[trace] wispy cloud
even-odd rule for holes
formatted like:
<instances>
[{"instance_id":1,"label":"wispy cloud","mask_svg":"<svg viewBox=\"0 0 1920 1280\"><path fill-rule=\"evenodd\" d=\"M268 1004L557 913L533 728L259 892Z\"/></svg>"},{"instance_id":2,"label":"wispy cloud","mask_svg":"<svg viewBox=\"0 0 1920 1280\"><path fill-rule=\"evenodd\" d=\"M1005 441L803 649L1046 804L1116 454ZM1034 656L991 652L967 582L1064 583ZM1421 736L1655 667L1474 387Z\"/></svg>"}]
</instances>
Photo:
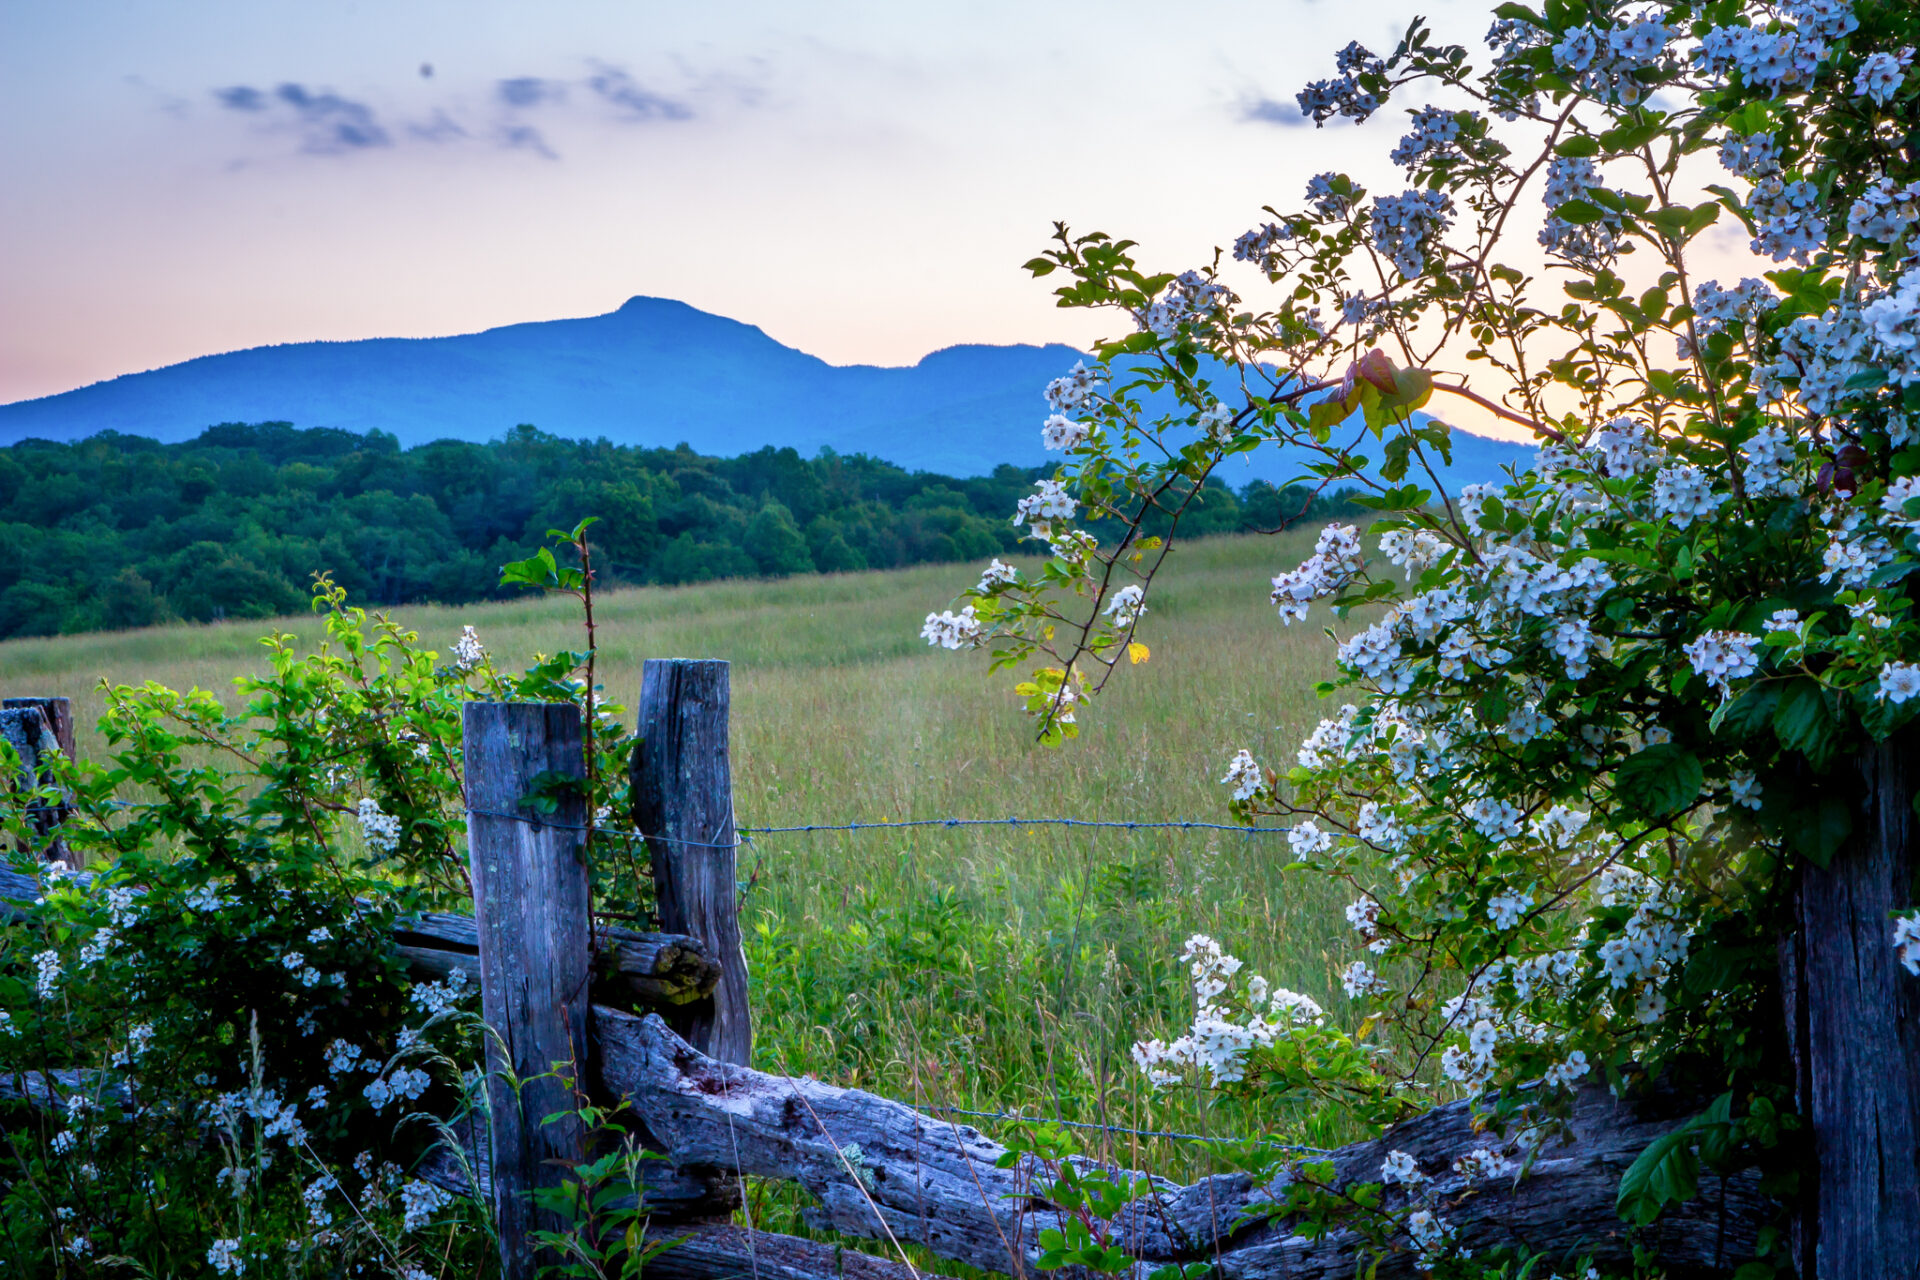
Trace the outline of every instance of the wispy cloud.
<instances>
[{"instance_id":1,"label":"wispy cloud","mask_svg":"<svg viewBox=\"0 0 1920 1280\"><path fill-rule=\"evenodd\" d=\"M549 145L544 135L536 128L526 125L508 125L502 127L495 136L499 146L508 150L528 150L548 160L559 160L558 153Z\"/></svg>"},{"instance_id":2,"label":"wispy cloud","mask_svg":"<svg viewBox=\"0 0 1920 1280\"><path fill-rule=\"evenodd\" d=\"M499 101L510 108L523 109L547 103L555 103L565 101L566 89L564 82L535 76L522 76L497 81L495 93Z\"/></svg>"},{"instance_id":3,"label":"wispy cloud","mask_svg":"<svg viewBox=\"0 0 1920 1280\"><path fill-rule=\"evenodd\" d=\"M643 87L625 70L600 63L586 82L587 88L617 110L624 119L635 121L683 121L693 118L693 109L683 102L665 96Z\"/></svg>"},{"instance_id":4,"label":"wispy cloud","mask_svg":"<svg viewBox=\"0 0 1920 1280\"><path fill-rule=\"evenodd\" d=\"M258 116L293 129L300 138L300 150L309 154L336 155L369 149L391 147L393 139L369 106L327 90L315 90L293 82L279 84L271 93L243 84L212 91L216 101L230 110Z\"/></svg>"},{"instance_id":5,"label":"wispy cloud","mask_svg":"<svg viewBox=\"0 0 1920 1280\"><path fill-rule=\"evenodd\" d=\"M443 110L436 110L427 121L409 123L406 130L411 137L431 143L450 143L471 137L470 132Z\"/></svg>"},{"instance_id":6,"label":"wispy cloud","mask_svg":"<svg viewBox=\"0 0 1920 1280\"><path fill-rule=\"evenodd\" d=\"M562 113L543 116L542 125L561 124L582 112L621 124L686 122L698 115L690 99L651 88L620 66L593 60L578 79L523 75L494 80L479 100L450 97L444 105L422 104L407 112L395 107L387 113L395 122L385 123L372 105L329 90L286 81L270 89L242 83L209 90L219 108L253 121L257 133L294 138L299 154L337 156L410 144L447 145L469 143L556 160L560 157L547 129L529 123L529 113ZM693 98L720 96L751 106L753 101L732 80L692 84ZM680 66L683 78L694 81L690 68ZM422 79L432 78L423 65Z\"/></svg>"},{"instance_id":7,"label":"wispy cloud","mask_svg":"<svg viewBox=\"0 0 1920 1280\"><path fill-rule=\"evenodd\" d=\"M213 90L213 96L221 105L238 111L255 112L266 109L268 100L266 94L259 90L248 86L233 86L226 88Z\"/></svg>"},{"instance_id":8,"label":"wispy cloud","mask_svg":"<svg viewBox=\"0 0 1920 1280\"><path fill-rule=\"evenodd\" d=\"M1309 119L1301 111L1296 103L1286 103L1267 97L1260 97L1242 102L1238 110L1239 117L1243 122L1267 124L1286 128L1301 127L1309 123Z\"/></svg>"}]
</instances>

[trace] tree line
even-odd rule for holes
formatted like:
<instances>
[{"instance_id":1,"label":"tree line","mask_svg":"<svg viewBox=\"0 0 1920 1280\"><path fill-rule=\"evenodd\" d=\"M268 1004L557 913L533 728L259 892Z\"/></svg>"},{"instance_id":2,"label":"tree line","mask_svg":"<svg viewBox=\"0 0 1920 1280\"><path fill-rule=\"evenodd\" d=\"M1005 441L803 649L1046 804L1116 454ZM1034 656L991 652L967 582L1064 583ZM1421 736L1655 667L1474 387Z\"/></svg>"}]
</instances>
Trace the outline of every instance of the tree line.
<instances>
[{"instance_id":1,"label":"tree line","mask_svg":"<svg viewBox=\"0 0 1920 1280\"><path fill-rule=\"evenodd\" d=\"M665 584L983 560L1022 548L1009 514L1047 468L998 467L991 475L960 478L903 469L872 457L769 448L732 458L553 436L527 425L487 443L444 440L404 450L392 435L271 423L214 425L192 441L170 444L108 431L71 444L29 439L0 450L0 637L60 634L184 621L269 617L305 609L313 572L325 570L361 603L461 602L502 597L498 566L540 546L547 530L595 514L595 553L607 584ZM1216 480L1189 511L1182 529L1200 534L1271 528L1304 514L1336 514L1346 503L1254 481L1237 493Z\"/></svg>"}]
</instances>

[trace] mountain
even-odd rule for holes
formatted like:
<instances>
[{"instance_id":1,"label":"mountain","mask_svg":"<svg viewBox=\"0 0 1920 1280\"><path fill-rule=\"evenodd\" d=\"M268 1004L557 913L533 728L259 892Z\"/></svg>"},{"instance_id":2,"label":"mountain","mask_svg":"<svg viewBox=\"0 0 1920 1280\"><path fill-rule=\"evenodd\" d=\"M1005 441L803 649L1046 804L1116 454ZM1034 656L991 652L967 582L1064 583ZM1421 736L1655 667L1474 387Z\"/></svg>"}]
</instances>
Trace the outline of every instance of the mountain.
<instances>
[{"instance_id":1,"label":"mountain","mask_svg":"<svg viewBox=\"0 0 1920 1280\"><path fill-rule=\"evenodd\" d=\"M217 423L270 421L390 432L406 446L449 437L483 442L525 422L558 436L667 447L684 441L701 453L730 457L768 445L867 454L907 467L963 476L984 474L998 464L1041 465L1042 388L1083 356L1065 345L958 346L936 351L910 367L836 366L775 341L758 328L667 299L635 297L610 315L520 324L451 337L284 344L208 356L54 395L0 406L0 446L32 437L67 442L107 429L178 443ZM1489 479L1501 465L1530 458L1529 448L1460 433L1450 482ZM1253 478L1280 481L1295 473L1289 460L1273 453L1248 467L1235 463L1225 478L1237 486Z\"/></svg>"}]
</instances>

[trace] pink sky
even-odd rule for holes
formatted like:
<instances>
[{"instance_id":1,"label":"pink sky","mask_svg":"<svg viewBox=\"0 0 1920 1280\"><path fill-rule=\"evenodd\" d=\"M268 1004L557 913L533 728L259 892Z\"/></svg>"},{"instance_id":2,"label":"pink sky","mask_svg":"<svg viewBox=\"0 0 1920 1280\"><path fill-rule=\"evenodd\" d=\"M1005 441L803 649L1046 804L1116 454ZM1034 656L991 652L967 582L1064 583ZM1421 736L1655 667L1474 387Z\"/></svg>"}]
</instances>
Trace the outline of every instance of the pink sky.
<instances>
[{"instance_id":1,"label":"pink sky","mask_svg":"<svg viewBox=\"0 0 1920 1280\"><path fill-rule=\"evenodd\" d=\"M1191 267L1260 218L1262 204L1297 205L1307 176L1335 166L1394 185L1385 157L1405 118L1394 108L1360 129L1284 123L1299 85L1330 72L1332 52L1350 37L1387 49L1416 8L1287 1L1186 3L771 4L501 3L496 0L425 0L402 5L205 1L183 6L100 0L0 0L0 99L15 124L0 135L0 402L30 398L204 354L273 342L462 333L507 323L607 312L635 293L667 296L760 326L779 340L837 363L903 364L955 342L1089 342L1115 321L1061 310L1018 265L1043 248L1055 218L1140 239L1155 266ZM1423 3L1443 35L1474 43L1488 22L1480 2Z\"/></svg>"}]
</instances>

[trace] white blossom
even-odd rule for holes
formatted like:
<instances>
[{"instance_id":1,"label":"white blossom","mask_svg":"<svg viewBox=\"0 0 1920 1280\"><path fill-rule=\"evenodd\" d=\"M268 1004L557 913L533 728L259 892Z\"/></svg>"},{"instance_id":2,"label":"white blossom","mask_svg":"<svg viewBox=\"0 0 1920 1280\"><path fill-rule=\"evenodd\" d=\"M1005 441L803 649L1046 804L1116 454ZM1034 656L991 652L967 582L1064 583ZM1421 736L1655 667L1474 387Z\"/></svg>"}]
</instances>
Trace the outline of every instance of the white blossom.
<instances>
[{"instance_id":1,"label":"white blossom","mask_svg":"<svg viewBox=\"0 0 1920 1280\"><path fill-rule=\"evenodd\" d=\"M1076 448L1090 437L1091 429L1087 423L1070 419L1064 415L1056 413L1049 417L1043 425L1041 435L1044 447L1049 451L1070 450Z\"/></svg>"},{"instance_id":2,"label":"white blossom","mask_svg":"<svg viewBox=\"0 0 1920 1280\"><path fill-rule=\"evenodd\" d=\"M1481 1147L1455 1159L1451 1166L1454 1173L1469 1182L1480 1181L1509 1176L1517 1171L1518 1165L1508 1157L1490 1148Z\"/></svg>"},{"instance_id":3,"label":"white blossom","mask_svg":"<svg viewBox=\"0 0 1920 1280\"><path fill-rule=\"evenodd\" d=\"M1077 362L1068 374L1051 382L1046 389L1045 398L1050 408L1057 413L1070 414L1080 409L1093 399L1100 380L1098 371L1088 369L1083 362Z\"/></svg>"},{"instance_id":4,"label":"white blossom","mask_svg":"<svg viewBox=\"0 0 1920 1280\"><path fill-rule=\"evenodd\" d=\"M956 650L974 642L980 634L981 629L973 605L969 604L957 612L949 610L927 615L920 634L929 645Z\"/></svg>"},{"instance_id":5,"label":"white blossom","mask_svg":"<svg viewBox=\"0 0 1920 1280\"><path fill-rule=\"evenodd\" d=\"M1915 51L1910 47L1904 47L1896 52L1874 52L1862 59L1854 84L1854 96L1869 98L1877 105L1885 106L1900 89L1907 70L1913 63Z\"/></svg>"},{"instance_id":6,"label":"white blossom","mask_svg":"<svg viewBox=\"0 0 1920 1280\"><path fill-rule=\"evenodd\" d=\"M486 655L484 647L478 637L476 629L470 625L466 625L452 647L455 667L463 671L470 670L480 665L485 659Z\"/></svg>"},{"instance_id":7,"label":"white blossom","mask_svg":"<svg viewBox=\"0 0 1920 1280\"><path fill-rule=\"evenodd\" d=\"M1386 1185L1400 1184L1412 1187L1427 1181L1427 1175L1420 1171L1416 1158L1404 1151L1392 1149L1382 1163L1379 1180Z\"/></svg>"},{"instance_id":8,"label":"white blossom","mask_svg":"<svg viewBox=\"0 0 1920 1280\"><path fill-rule=\"evenodd\" d=\"M1115 626L1123 628L1131 627L1147 610L1143 604L1144 587L1138 583L1125 585L1113 593L1104 611L1113 621Z\"/></svg>"},{"instance_id":9,"label":"white blossom","mask_svg":"<svg viewBox=\"0 0 1920 1280\"><path fill-rule=\"evenodd\" d=\"M1495 928L1503 931L1512 929L1535 903L1532 894L1510 891L1493 895L1487 903L1487 917Z\"/></svg>"},{"instance_id":10,"label":"white blossom","mask_svg":"<svg viewBox=\"0 0 1920 1280\"><path fill-rule=\"evenodd\" d=\"M1880 698L1896 704L1902 703L1920 694L1920 665L1898 661L1888 661L1881 669L1878 679Z\"/></svg>"},{"instance_id":11,"label":"white blossom","mask_svg":"<svg viewBox=\"0 0 1920 1280\"><path fill-rule=\"evenodd\" d=\"M207 1252L206 1259L217 1275L231 1275L238 1276L244 1274L244 1262L239 1239L215 1239Z\"/></svg>"},{"instance_id":12,"label":"white blossom","mask_svg":"<svg viewBox=\"0 0 1920 1280\"><path fill-rule=\"evenodd\" d=\"M34 961L36 973L35 990L41 1000L52 1000L58 993L58 981L62 972L58 950L47 949L35 954Z\"/></svg>"},{"instance_id":13,"label":"white blossom","mask_svg":"<svg viewBox=\"0 0 1920 1280\"><path fill-rule=\"evenodd\" d=\"M1271 602L1279 607L1279 614L1284 623L1306 619L1310 602L1338 593L1364 567L1364 553L1355 526L1335 524L1323 529L1317 540L1314 554L1293 571L1272 578Z\"/></svg>"},{"instance_id":14,"label":"white blossom","mask_svg":"<svg viewBox=\"0 0 1920 1280\"><path fill-rule=\"evenodd\" d=\"M1012 523L1016 526L1028 523L1036 536L1045 536L1040 532L1048 522L1072 518L1077 510L1077 502L1066 491L1064 482L1047 479L1036 482L1036 492L1020 500Z\"/></svg>"},{"instance_id":15,"label":"white blossom","mask_svg":"<svg viewBox=\"0 0 1920 1280\"><path fill-rule=\"evenodd\" d=\"M984 594L990 592L1001 586L1014 584L1018 579L1018 571L1016 567L994 558L983 572L975 591Z\"/></svg>"},{"instance_id":16,"label":"white blossom","mask_svg":"<svg viewBox=\"0 0 1920 1280\"><path fill-rule=\"evenodd\" d=\"M402 826L398 817L384 813L374 797L364 797L359 803L357 813L367 847L373 853L392 853L398 848Z\"/></svg>"},{"instance_id":17,"label":"white blossom","mask_svg":"<svg viewBox=\"0 0 1920 1280\"><path fill-rule=\"evenodd\" d=\"M1729 495L1713 491L1711 474L1701 468L1687 464L1675 464L1662 468L1656 475L1652 501L1656 513L1668 517L1678 528L1686 528L1696 520L1710 517L1727 499Z\"/></svg>"},{"instance_id":18,"label":"white blossom","mask_svg":"<svg viewBox=\"0 0 1920 1280\"><path fill-rule=\"evenodd\" d=\"M1548 1068L1545 1074L1546 1083L1552 1088L1569 1088L1576 1081L1588 1074L1590 1068L1585 1053L1579 1050L1573 1050L1563 1061Z\"/></svg>"},{"instance_id":19,"label":"white blossom","mask_svg":"<svg viewBox=\"0 0 1920 1280\"><path fill-rule=\"evenodd\" d=\"M1920 976L1920 915L1908 915L1896 919L1893 934L1893 942L1899 961L1909 973Z\"/></svg>"},{"instance_id":20,"label":"white blossom","mask_svg":"<svg viewBox=\"0 0 1920 1280\"><path fill-rule=\"evenodd\" d=\"M1264 783L1261 770L1250 751L1240 748L1229 763L1226 774L1220 779L1221 783L1232 787L1232 800L1244 801L1252 798Z\"/></svg>"},{"instance_id":21,"label":"white blossom","mask_svg":"<svg viewBox=\"0 0 1920 1280\"><path fill-rule=\"evenodd\" d=\"M1386 990L1388 985L1378 977L1374 969L1363 961L1353 961L1342 973L1341 981L1344 992L1351 1000Z\"/></svg>"},{"instance_id":22,"label":"white blossom","mask_svg":"<svg viewBox=\"0 0 1920 1280\"><path fill-rule=\"evenodd\" d=\"M1731 696L1731 681L1752 675L1757 669L1759 637L1728 631L1708 631L1685 645L1683 650L1693 670L1724 699Z\"/></svg>"},{"instance_id":23,"label":"white blossom","mask_svg":"<svg viewBox=\"0 0 1920 1280\"><path fill-rule=\"evenodd\" d=\"M1287 839L1297 861L1303 861L1311 855L1331 848L1334 841L1333 832L1323 829L1310 820L1303 820L1294 824L1288 831Z\"/></svg>"},{"instance_id":24,"label":"white blossom","mask_svg":"<svg viewBox=\"0 0 1920 1280\"><path fill-rule=\"evenodd\" d=\"M419 1230L429 1224L433 1214L453 1201L450 1194L434 1184L417 1180L408 1180L401 1189L401 1198L403 1209L403 1230L411 1232Z\"/></svg>"},{"instance_id":25,"label":"white blossom","mask_svg":"<svg viewBox=\"0 0 1920 1280\"><path fill-rule=\"evenodd\" d=\"M1468 803L1463 814L1478 832L1490 840L1501 841L1520 834L1521 811L1508 801L1496 798L1482 797Z\"/></svg>"}]
</instances>

